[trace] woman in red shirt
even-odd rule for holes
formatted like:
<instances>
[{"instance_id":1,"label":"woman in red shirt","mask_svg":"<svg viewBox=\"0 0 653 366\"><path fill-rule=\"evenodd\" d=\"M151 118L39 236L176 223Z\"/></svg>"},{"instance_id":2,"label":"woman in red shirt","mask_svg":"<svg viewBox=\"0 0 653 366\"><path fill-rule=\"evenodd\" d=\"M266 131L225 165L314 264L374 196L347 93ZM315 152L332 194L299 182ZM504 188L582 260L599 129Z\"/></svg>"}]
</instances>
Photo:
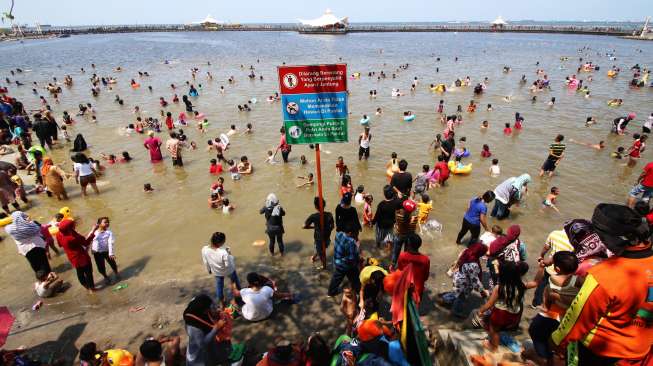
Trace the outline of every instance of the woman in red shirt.
<instances>
[{"instance_id":1,"label":"woman in red shirt","mask_svg":"<svg viewBox=\"0 0 653 366\"><path fill-rule=\"evenodd\" d=\"M632 146L628 149L629 160L627 164L629 167L633 167L641 156L641 154L645 149L646 144L644 143L647 139L648 135L643 135L634 141Z\"/></svg>"},{"instance_id":2,"label":"woman in red shirt","mask_svg":"<svg viewBox=\"0 0 653 366\"><path fill-rule=\"evenodd\" d=\"M56 236L58 244L63 248L69 261L76 271L80 284L91 292L95 291L92 263L88 251L94 237L94 233L98 227L96 223L86 238L75 231L75 222L66 218L58 224L59 230Z\"/></svg>"}]
</instances>

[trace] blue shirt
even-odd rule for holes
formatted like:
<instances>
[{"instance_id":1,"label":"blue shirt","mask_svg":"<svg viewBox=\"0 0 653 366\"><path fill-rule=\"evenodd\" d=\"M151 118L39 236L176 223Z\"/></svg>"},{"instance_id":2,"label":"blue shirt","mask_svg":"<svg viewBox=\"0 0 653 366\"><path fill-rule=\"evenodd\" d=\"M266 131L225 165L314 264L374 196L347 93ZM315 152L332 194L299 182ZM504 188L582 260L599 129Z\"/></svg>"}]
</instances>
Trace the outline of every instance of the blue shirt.
<instances>
[{"instance_id":1,"label":"blue shirt","mask_svg":"<svg viewBox=\"0 0 653 366\"><path fill-rule=\"evenodd\" d=\"M359 254L355 239L348 236L343 232L337 232L335 237L334 254L334 265L337 267L351 268L357 266L359 262Z\"/></svg>"},{"instance_id":2,"label":"blue shirt","mask_svg":"<svg viewBox=\"0 0 653 366\"><path fill-rule=\"evenodd\" d=\"M485 215L487 212L487 207L485 203L482 198L475 197L470 201L469 208L465 214L464 217L465 220L474 225L480 225L480 215Z\"/></svg>"}]
</instances>

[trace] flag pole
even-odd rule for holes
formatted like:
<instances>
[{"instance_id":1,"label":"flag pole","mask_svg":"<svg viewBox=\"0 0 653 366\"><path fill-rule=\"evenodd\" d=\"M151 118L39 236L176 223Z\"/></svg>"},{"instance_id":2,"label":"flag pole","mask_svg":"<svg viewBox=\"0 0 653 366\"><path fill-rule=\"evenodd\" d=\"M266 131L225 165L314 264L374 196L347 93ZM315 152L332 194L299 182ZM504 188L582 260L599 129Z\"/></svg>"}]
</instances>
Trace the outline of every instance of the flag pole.
<instances>
[{"instance_id":1,"label":"flag pole","mask_svg":"<svg viewBox=\"0 0 653 366\"><path fill-rule=\"evenodd\" d=\"M324 219L324 208L323 191L322 184L320 152L320 144L315 144L316 162L316 169L318 193L318 204L320 219L320 228L321 250L321 258L323 269L326 269L326 247L324 235L324 230L325 226Z\"/></svg>"}]
</instances>

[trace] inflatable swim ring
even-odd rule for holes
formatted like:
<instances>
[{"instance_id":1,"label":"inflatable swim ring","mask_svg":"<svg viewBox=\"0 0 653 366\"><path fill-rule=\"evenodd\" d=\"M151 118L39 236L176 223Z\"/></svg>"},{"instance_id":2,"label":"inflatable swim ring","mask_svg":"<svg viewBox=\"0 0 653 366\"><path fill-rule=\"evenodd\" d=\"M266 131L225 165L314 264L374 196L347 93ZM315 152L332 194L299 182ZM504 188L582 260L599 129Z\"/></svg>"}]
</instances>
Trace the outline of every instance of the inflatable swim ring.
<instances>
[{"instance_id":1,"label":"inflatable swim ring","mask_svg":"<svg viewBox=\"0 0 653 366\"><path fill-rule=\"evenodd\" d=\"M227 146L229 143L230 142L228 137L225 133L221 134L219 138L220 138L221 143L225 146Z\"/></svg>"},{"instance_id":2,"label":"inflatable swim ring","mask_svg":"<svg viewBox=\"0 0 653 366\"><path fill-rule=\"evenodd\" d=\"M367 118L363 118L359 121L361 125L368 125L370 120L370 119L368 116Z\"/></svg>"},{"instance_id":3,"label":"inflatable swim ring","mask_svg":"<svg viewBox=\"0 0 653 366\"><path fill-rule=\"evenodd\" d=\"M360 74L361 76L360 72L356 72L352 74L351 78L354 79L360 79Z\"/></svg>"},{"instance_id":4,"label":"inflatable swim ring","mask_svg":"<svg viewBox=\"0 0 653 366\"><path fill-rule=\"evenodd\" d=\"M609 70L607 74L608 77L613 78L617 76L617 72L613 70Z\"/></svg>"},{"instance_id":5,"label":"inflatable swim ring","mask_svg":"<svg viewBox=\"0 0 653 366\"><path fill-rule=\"evenodd\" d=\"M201 120L205 118L205 114L203 113L199 113L193 117L197 120Z\"/></svg>"},{"instance_id":6,"label":"inflatable swim ring","mask_svg":"<svg viewBox=\"0 0 653 366\"><path fill-rule=\"evenodd\" d=\"M57 213L62 214L64 219L73 220L74 222L74 217L73 217L71 209L68 207L62 207ZM51 235L55 235L59 232L59 228L55 225L51 225L48 229Z\"/></svg>"},{"instance_id":7,"label":"inflatable swim ring","mask_svg":"<svg viewBox=\"0 0 653 366\"><path fill-rule=\"evenodd\" d=\"M0 227L3 227L11 223L12 223L12 217L10 216L8 216L0 220Z\"/></svg>"},{"instance_id":8,"label":"inflatable swim ring","mask_svg":"<svg viewBox=\"0 0 653 366\"><path fill-rule=\"evenodd\" d=\"M189 94L189 96L193 97L197 97L199 95L197 91L190 91Z\"/></svg>"},{"instance_id":9,"label":"inflatable swim ring","mask_svg":"<svg viewBox=\"0 0 653 366\"><path fill-rule=\"evenodd\" d=\"M42 146L38 145L34 145L27 151L28 159L31 162L35 161L34 160L34 155L35 151L39 151L44 159L46 155L46 152L44 148Z\"/></svg>"},{"instance_id":10,"label":"inflatable swim ring","mask_svg":"<svg viewBox=\"0 0 653 366\"><path fill-rule=\"evenodd\" d=\"M619 102L613 101L608 101L607 104L608 106L613 107L620 106Z\"/></svg>"},{"instance_id":11,"label":"inflatable swim ring","mask_svg":"<svg viewBox=\"0 0 653 366\"><path fill-rule=\"evenodd\" d=\"M458 170L457 165L454 161L449 161L448 166L449 170L454 174L465 175L470 174L472 170L472 163L468 164Z\"/></svg>"},{"instance_id":12,"label":"inflatable swim ring","mask_svg":"<svg viewBox=\"0 0 653 366\"><path fill-rule=\"evenodd\" d=\"M570 89L573 88L577 88L577 87L579 83L577 79L573 79L575 80L570 81L568 85L568 86Z\"/></svg>"},{"instance_id":13,"label":"inflatable swim ring","mask_svg":"<svg viewBox=\"0 0 653 366\"><path fill-rule=\"evenodd\" d=\"M134 89L136 89L140 87L140 84L138 83L135 83L131 84L131 87Z\"/></svg>"},{"instance_id":14,"label":"inflatable swim ring","mask_svg":"<svg viewBox=\"0 0 653 366\"><path fill-rule=\"evenodd\" d=\"M127 351L119 349L111 349L106 351L105 351L107 362L108 360L109 365L116 366L134 366L134 358L132 354Z\"/></svg>"},{"instance_id":15,"label":"inflatable swim ring","mask_svg":"<svg viewBox=\"0 0 653 366\"><path fill-rule=\"evenodd\" d=\"M439 92L446 92L446 85L444 84L439 84L434 88L432 88L432 91Z\"/></svg>"},{"instance_id":16,"label":"inflatable swim ring","mask_svg":"<svg viewBox=\"0 0 653 366\"><path fill-rule=\"evenodd\" d=\"M414 120L416 116L413 114L405 116L403 118L404 121L409 122Z\"/></svg>"},{"instance_id":17,"label":"inflatable swim ring","mask_svg":"<svg viewBox=\"0 0 653 366\"><path fill-rule=\"evenodd\" d=\"M249 102L251 102L251 104L255 104L257 103L257 99L255 98L251 98Z\"/></svg>"}]
</instances>

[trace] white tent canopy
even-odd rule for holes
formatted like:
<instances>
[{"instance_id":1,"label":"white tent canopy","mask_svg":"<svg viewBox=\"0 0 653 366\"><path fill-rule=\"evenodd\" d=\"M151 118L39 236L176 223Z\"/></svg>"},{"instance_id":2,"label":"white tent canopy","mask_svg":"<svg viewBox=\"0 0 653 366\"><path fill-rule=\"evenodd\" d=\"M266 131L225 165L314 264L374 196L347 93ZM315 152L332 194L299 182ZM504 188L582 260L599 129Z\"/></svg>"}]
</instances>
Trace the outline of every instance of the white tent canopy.
<instances>
[{"instance_id":1,"label":"white tent canopy","mask_svg":"<svg viewBox=\"0 0 653 366\"><path fill-rule=\"evenodd\" d=\"M309 20L304 20L300 19L299 21L304 25L314 27L322 27L340 24L346 25L348 22L348 17L340 18L336 17L331 11L330 9L327 9L324 14L320 17L315 19Z\"/></svg>"},{"instance_id":2,"label":"white tent canopy","mask_svg":"<svg viewBox=\"0 0 653 366\"><path fill-rule=\"evenodd\" d=\"M495 19L495 20L491 22L492 25L503 26L509 24L500 16Z\"/></svg>"},{"instance_id":3,"label":"white tent canopy","mask_svg":"<svg viewBox=\"0 0 653 366\"><path fill-rule=\"evenodd\" d=\"M203 20L197 23L202 24L220 24L224 23L224 22L216 20L215 18L211 17L211 15L207 15L207 17Z\"/></svg>"}]
</instances>

